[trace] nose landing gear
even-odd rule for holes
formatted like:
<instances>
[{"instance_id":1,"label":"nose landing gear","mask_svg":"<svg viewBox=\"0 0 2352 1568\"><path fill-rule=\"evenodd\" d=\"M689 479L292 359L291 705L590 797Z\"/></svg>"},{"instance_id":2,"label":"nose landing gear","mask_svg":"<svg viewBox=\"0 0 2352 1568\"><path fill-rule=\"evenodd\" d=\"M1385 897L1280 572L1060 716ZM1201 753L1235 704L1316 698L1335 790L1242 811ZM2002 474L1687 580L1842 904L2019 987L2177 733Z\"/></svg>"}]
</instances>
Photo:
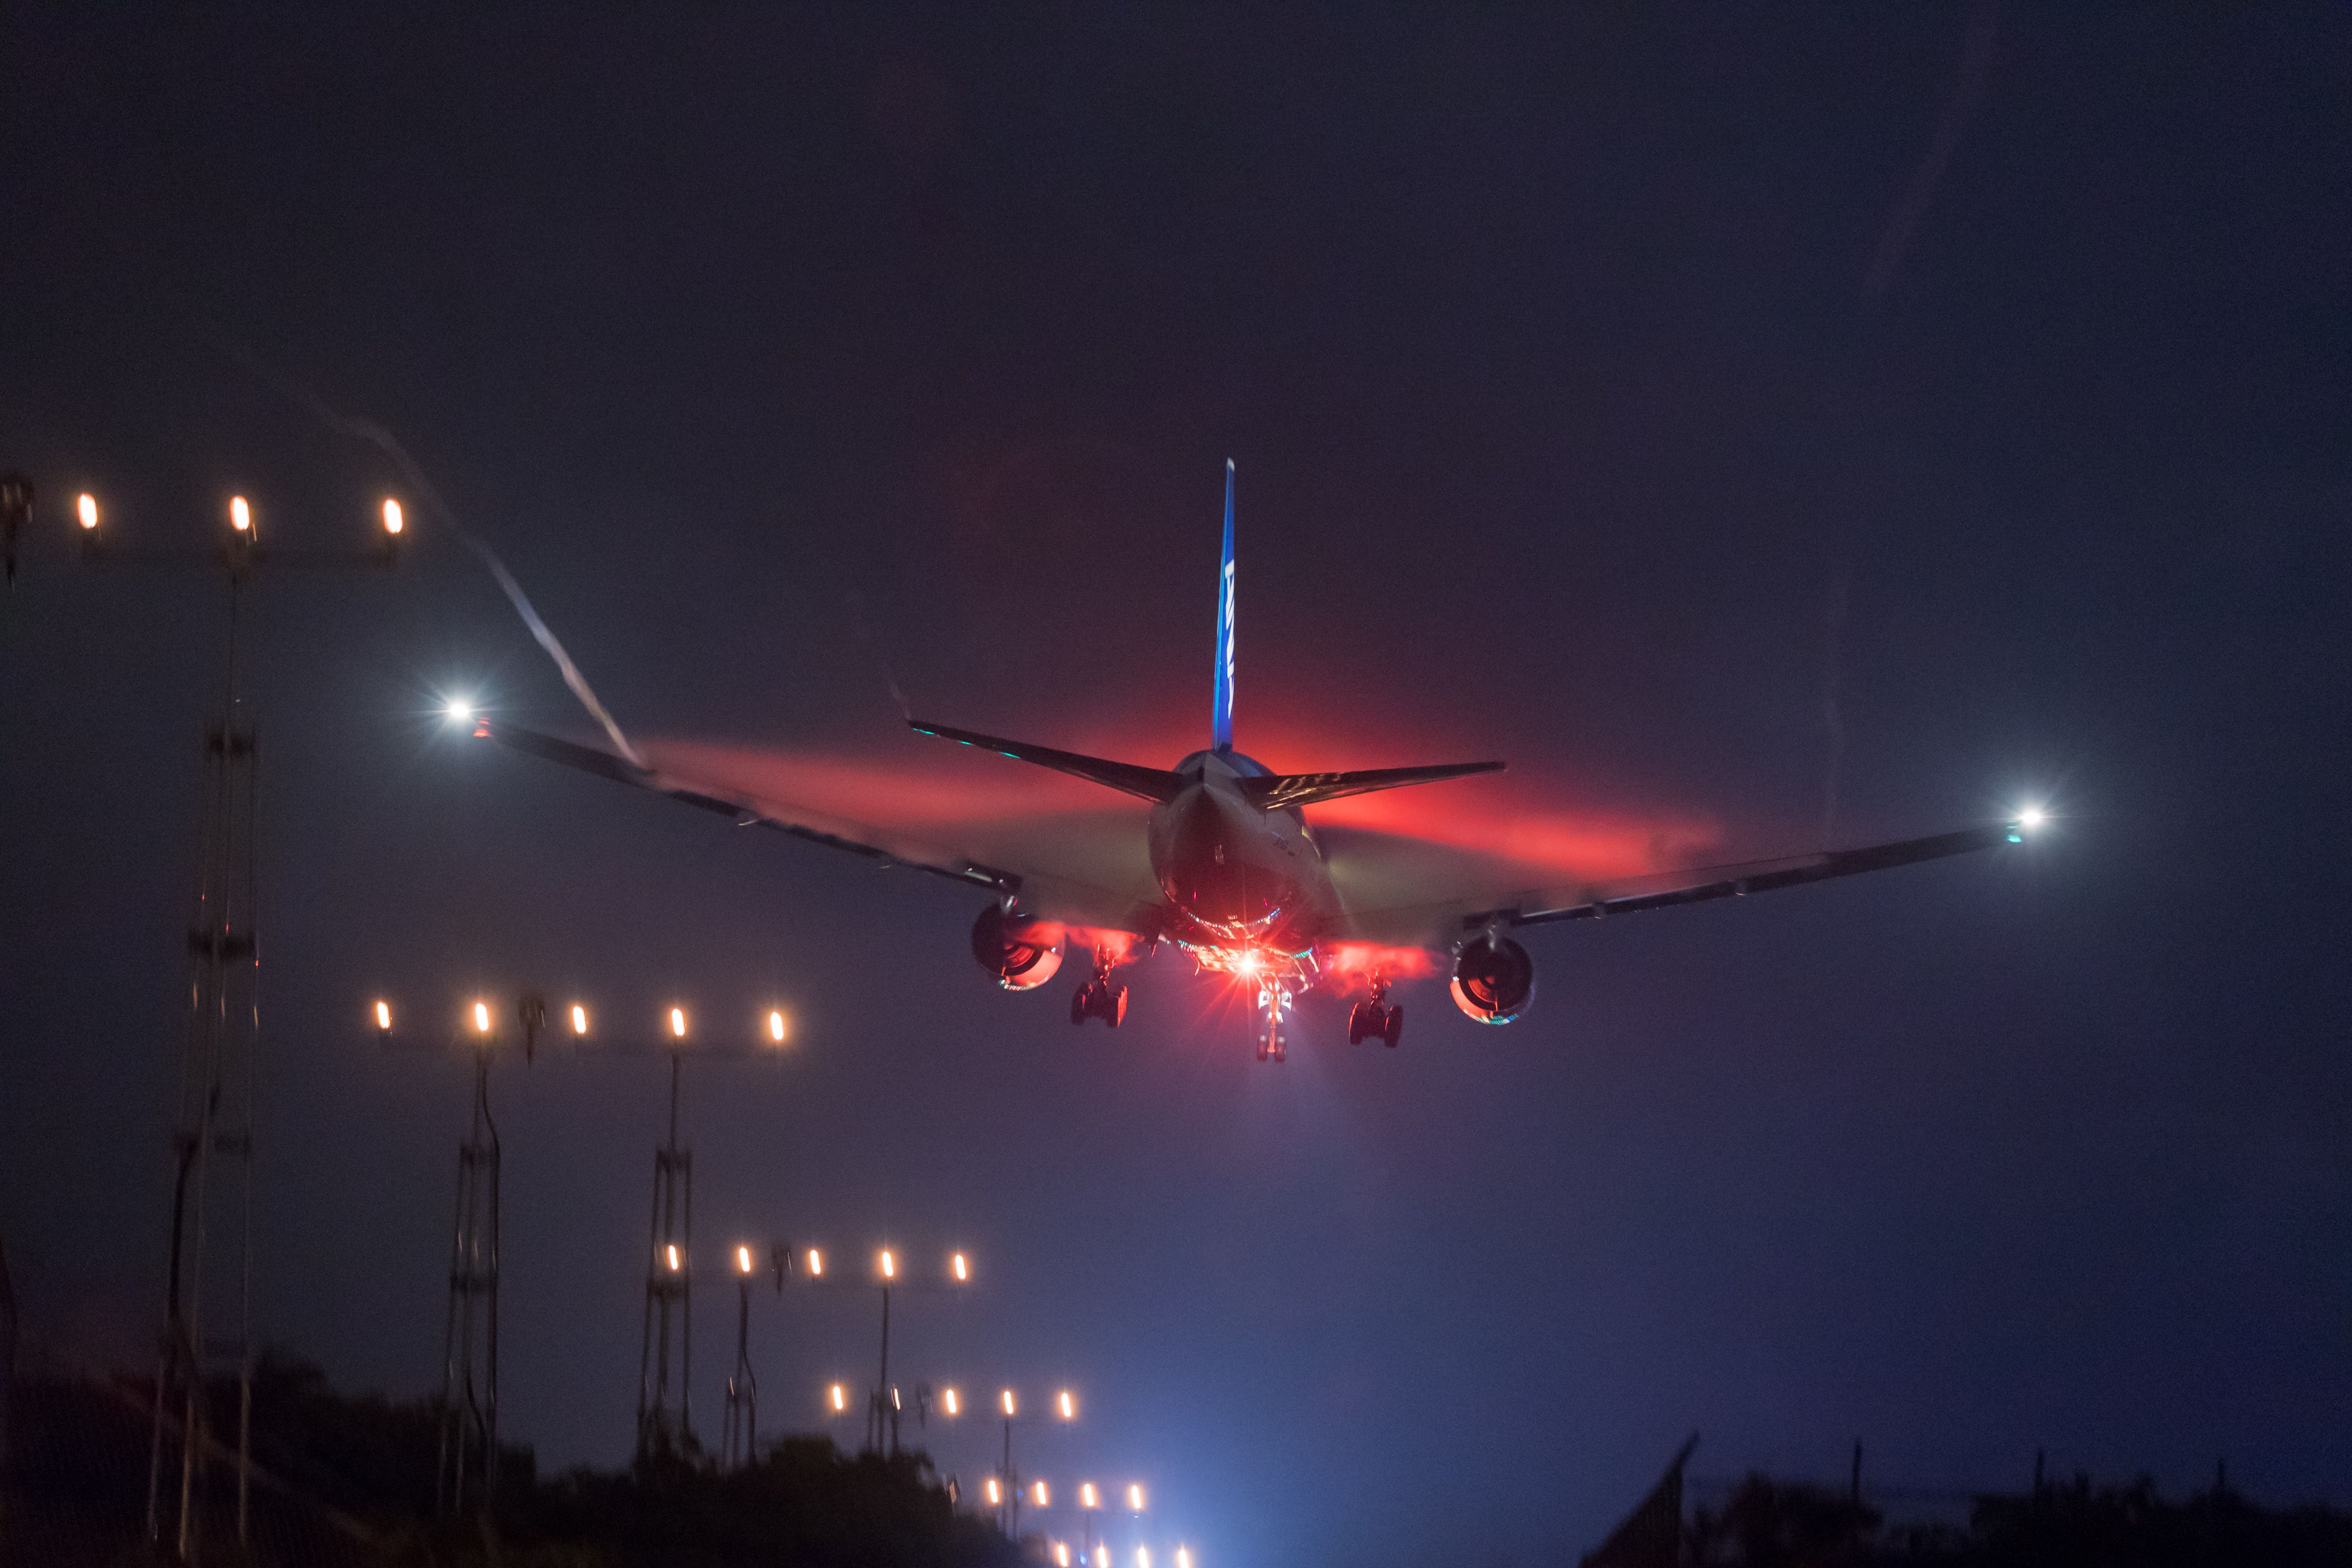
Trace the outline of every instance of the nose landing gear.
<instances>
[{"instance_id":1,"label":"nose landing gear","mask_svg":"<svg viewBox=\"0 0 2352 1568\"><path fill-rule=\"evenodd\" d=\"M1389 986L1384 977L1376 973L1371 978L1370 997L1354 1005L1349 1014L1349 1037L1350 1045L1360 1044L1369 1038L1380 1038L1391 1049L1399 1045L1403 1020L1403 1009L1401 1004L1392 1005L1386 1002Z\"/></svg>"},{"instance_id":2,"label":"nose landing gear","mask_svg":"<svg viewBox=\"0 0 2352 1568\"><path fill-rule=\"evenodd\" d=\"M1286 1045L1284 1030L1285 1017L1293 998L1289 988L1279 982L1272 982L1260 988L1258 1005L1264 1014L1264 1027L1258 1042L1257 1060L1279 1062L1286 1059Z\"/></svg>"},{"instance_id":3,"label":"nose landing gear","mask_svg":"<svg viewBox=\"0 0 2352 1568\"><path fill-rule=\"evenodd\" d=\"M1097 954L1092 977L1073 994L1071 1007L1071 1023L1078 1026L1090 1017L1101 1018L1110 1028L1117 1029L1123 1021L1128 1001L1128 989L1124 984L1114 984L1109 978L1111 967Z\"/></svg>"}]
</instances>

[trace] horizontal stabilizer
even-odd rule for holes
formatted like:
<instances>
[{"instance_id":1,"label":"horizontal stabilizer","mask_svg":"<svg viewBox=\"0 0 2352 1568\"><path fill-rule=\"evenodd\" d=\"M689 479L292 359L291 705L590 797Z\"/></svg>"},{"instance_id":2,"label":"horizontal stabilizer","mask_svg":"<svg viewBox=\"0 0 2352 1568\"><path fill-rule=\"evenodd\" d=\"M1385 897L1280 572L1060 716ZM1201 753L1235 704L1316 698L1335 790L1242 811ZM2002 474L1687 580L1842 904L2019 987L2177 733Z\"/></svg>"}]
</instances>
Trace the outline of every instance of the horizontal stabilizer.
<instances>
[{"instance_id":1,"label":"horizontal stabilizer","mask_svg":"<svg viewBox=\"0 0 2352 1568\"><path fill-rule=\"evenodd\" d=\"M1241 778L1237 783L1244 793L1262 810L1307 805L1358 795L1501 770L1505 765L1500 760L1476 763Z\"/></svg>"},{"instance_id":2,"label":"horizontal stabilizer","mask_svg":"<svg viewBox=\"0 0 2352 1568\"><path fill-rule=\"evenodd\" d=\"M1082 755L1055 749L910 720L909 727L917 732L990 751L1013 760L1025 762L1082 778L1158 803L1172 800L1187 782L1172 772Z\"/></svg>"}]
</instances>

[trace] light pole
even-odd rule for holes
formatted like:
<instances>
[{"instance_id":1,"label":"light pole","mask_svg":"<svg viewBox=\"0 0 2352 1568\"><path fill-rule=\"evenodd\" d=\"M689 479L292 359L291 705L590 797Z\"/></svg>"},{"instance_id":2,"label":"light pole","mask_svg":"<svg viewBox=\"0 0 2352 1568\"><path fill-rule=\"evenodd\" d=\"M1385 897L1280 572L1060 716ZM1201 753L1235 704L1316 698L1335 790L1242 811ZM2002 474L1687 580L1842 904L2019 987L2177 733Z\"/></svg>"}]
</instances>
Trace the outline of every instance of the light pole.
<instances>
[{"instance_id":1,"label":"light pole","mask_svg":"<svg viewBox=\"0 0 2352 1568\"><path fill-rule=\"evenodd\" d=\"M1019 1416L1019 1396L1010 1387L1001 1390L999 1402L1003 1426L1003 1460L998 1478L989 1487L991 1503L1001 1503L1000 1528L1008 1539L1017 1540L1021 1486L1013 1456L1013 1432L1016 1424L1034 1424L1044 1418ZM1055 1418L1064 1422L1076 1421L1077 1405L1074 1393L1066 1388L1057 1391L1053 1405Z\"/></svg>"},{"instance_id":2,"label":"light pole","mask_svg":"<svg viewBox=\"0 0 2352 1568\"><path fill-rule=\"evenodd\" d=\"M730 1468L751 1463L756 1443L757 1384L748 1354L748 1329L753 1254L749 1245L739 1245L734 1251L739 1287L739 1319L738 1349L735 1369L728 1383L722 1466Z\"/></svg>"}]
</instances>

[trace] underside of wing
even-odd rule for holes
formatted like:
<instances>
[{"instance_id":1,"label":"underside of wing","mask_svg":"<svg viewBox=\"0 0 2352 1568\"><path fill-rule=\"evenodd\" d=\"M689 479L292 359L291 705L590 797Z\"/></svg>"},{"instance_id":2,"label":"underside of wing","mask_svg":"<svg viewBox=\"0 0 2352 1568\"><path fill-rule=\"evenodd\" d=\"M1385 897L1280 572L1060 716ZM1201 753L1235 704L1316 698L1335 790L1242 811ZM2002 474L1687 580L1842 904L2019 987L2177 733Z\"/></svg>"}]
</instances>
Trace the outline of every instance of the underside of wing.
<instances>
[{"instance_id":1,"label":"underside of wing","mask_svg":"<svg viewBox=\"0 0 2352 1568\"><path fill-rule=\"evenodd\" d=\"M646 769L597 748L486 720L474 733L519 751L725 816L741 826L772 830L864 858L877 865L913 868L1015 900L1022 911L1041 919L1151 935L1159 929L1160 899L1144 854L1143 810L1041 809L1034 792L1013 800L905 771L846 760L684 742L644 742Z\"/></svg>"},{"instance_id":2,"label":"underside of wing","mask_svg":"<svg viewBox=\"0 0 2352 1568\"><path fill-rule=\"evenodd\" d=\"M1347 913L1334 927L1333 939L1447 950L1478 931L1600 917L1761 892L2021 843L2025 834L2021 823L1981 826L1875 846L1554 885L1488 898L1475 889L1484 879L1470 875L1461 894L1412 900L1397 897L1407 882L1434 889L1443 874L1435 865L1412 867L1409 847L1380 858L1390 874L1384 886L1360 876Z\"/></svg>"}]
</instances>

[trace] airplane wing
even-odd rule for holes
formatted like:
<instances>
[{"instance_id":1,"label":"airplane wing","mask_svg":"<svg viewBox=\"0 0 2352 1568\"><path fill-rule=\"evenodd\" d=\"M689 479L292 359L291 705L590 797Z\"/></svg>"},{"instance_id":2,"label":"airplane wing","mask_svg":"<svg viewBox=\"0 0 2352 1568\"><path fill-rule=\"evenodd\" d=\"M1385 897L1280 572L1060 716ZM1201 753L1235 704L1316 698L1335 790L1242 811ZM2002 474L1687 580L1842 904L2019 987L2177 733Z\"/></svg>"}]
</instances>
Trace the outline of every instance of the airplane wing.
<instances>
[{"instance_id":1,"label":"airplane wing","mask_svg":"<svg viewBox=\"0 0 2352 1568\"><path fill-rule=\"evenodd\" d=\"M1140 887L1130 868L1104 863L1102 875L1074 874L1063 865L1010 863L1022 854L1002 855L1003 835L972 834L974 839L998 838L998 844L949 845L922 831L859 820L832 809L781 799L763 783L747 783L741 775L755 769L730 769L723 757L677 749L683 761L671 763L659 744L646 749L655 766L644 769L612 752L503 723L481 720L472 733L523 752L728 817L740 826L764 827L863 858L879 866L908 866L995 895L1014 897L1022 911L1040 919L1154 936L1161 927L1159 900L1146 876Z\"/></svg>"},{"instance_id":2,"label":"airplane wing","mask_svg":"<svg viewBox=\"0 0 2352 1568\"><path fill-rule=\"evenodd\" d=\"M1495 900L1474 897L1349 911L1335 923L1330 940L1447 950L1478 931L1593 918L1760 892L2021 843L2025 824L2011 821L1881 845L1532 889Z\"/></svg>"}]
</instances>

